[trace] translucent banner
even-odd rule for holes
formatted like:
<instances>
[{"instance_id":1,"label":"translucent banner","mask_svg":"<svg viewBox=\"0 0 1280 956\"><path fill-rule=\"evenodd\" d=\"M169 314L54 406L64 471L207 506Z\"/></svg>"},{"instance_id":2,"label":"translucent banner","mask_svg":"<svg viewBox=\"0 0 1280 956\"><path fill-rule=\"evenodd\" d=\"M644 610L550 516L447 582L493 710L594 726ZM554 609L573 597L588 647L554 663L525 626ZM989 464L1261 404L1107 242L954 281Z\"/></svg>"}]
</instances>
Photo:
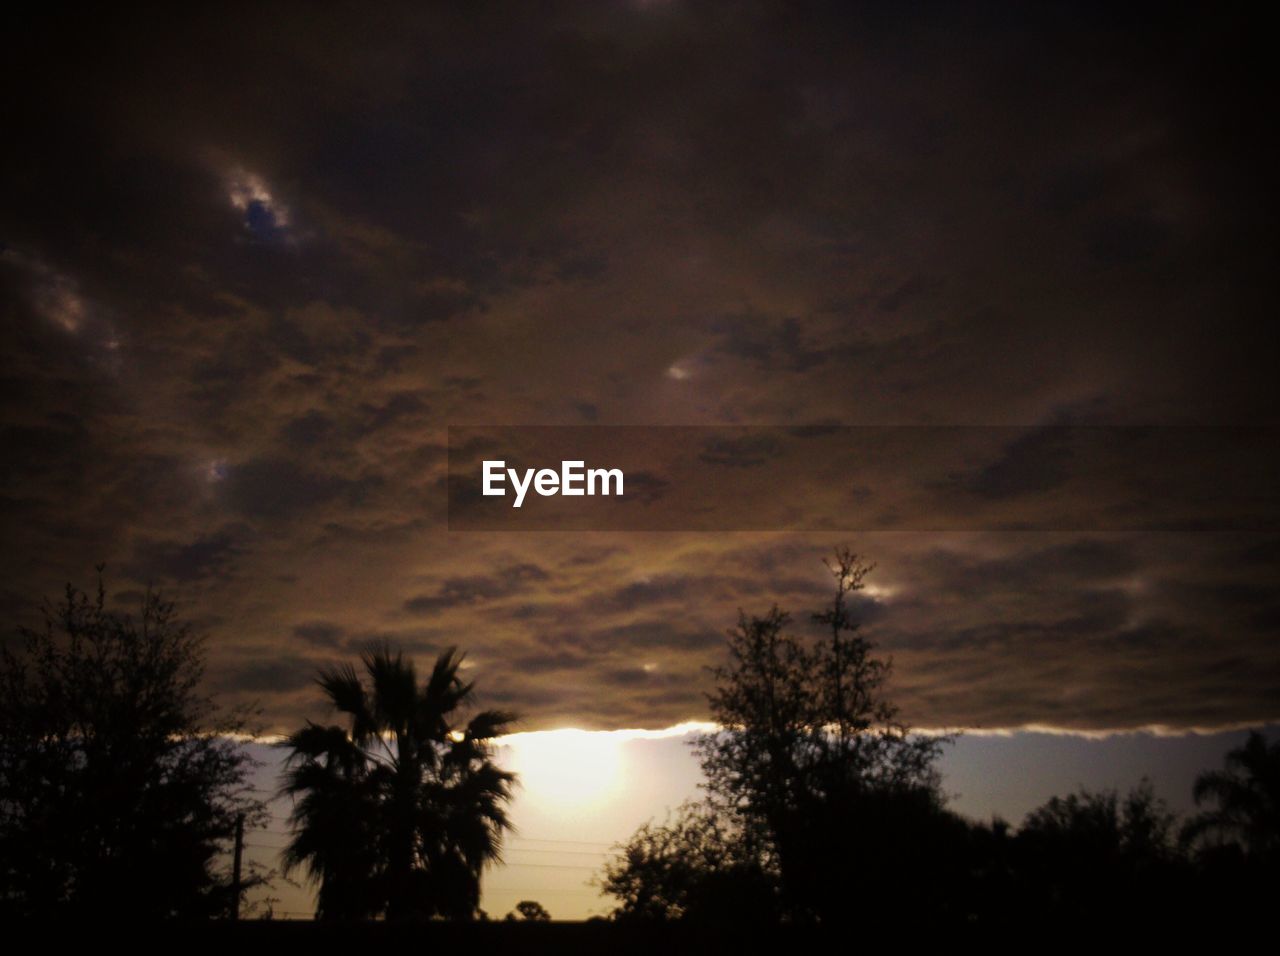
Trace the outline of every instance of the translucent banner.
<instances>
[{"instance_id":1,"label":"translucent banner","mask_svg":"<svg viewBox=\"0 0 1280 956\"><path fill-rule=\"evenodd\" d=\"M869 531L1063 530L1280 531L1279 429L1264 427L925 427L469 426L449 428L448 523L456 531Z\"/></svg>"}]
</instances>

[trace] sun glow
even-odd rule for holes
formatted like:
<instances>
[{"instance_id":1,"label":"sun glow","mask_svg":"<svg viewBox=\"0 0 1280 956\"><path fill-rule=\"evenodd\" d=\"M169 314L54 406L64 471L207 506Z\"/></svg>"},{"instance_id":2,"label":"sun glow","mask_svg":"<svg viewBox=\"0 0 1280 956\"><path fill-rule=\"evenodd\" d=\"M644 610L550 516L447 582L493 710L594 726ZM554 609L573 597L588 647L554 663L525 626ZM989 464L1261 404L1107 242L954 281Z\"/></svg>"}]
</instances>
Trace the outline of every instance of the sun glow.
<instances>
[{"instance_id":1,"label":"sun glow","mask_svg":"<svg viewBox=\"0 0 1280 956\"><path fill-rule=\"evenodd\" d=\"M582 806L600 802L623 785L625 776L619 740L609 733L594 733L577 729L560 730L515 734L503 739L504 748L509 748L505 763L520 776L521 789L528 798L562 807L567 805Z\"/></svg>"},{"instance_id":2,"label":"sun glow","mask_svg":"<svg viewBox=\"0 0 1280 956\"><path fill-rule=\"evenodd\" d=\"M629 740L679 736L710 725L687 723L660 730L640 730L590 731L573 728L518 733L504 736L499 741L503 766L519 774L521 797L545 808L563 809L592 806L607 802L628 786L629 769L624 746Z\"/></svg>"}]
</instances>

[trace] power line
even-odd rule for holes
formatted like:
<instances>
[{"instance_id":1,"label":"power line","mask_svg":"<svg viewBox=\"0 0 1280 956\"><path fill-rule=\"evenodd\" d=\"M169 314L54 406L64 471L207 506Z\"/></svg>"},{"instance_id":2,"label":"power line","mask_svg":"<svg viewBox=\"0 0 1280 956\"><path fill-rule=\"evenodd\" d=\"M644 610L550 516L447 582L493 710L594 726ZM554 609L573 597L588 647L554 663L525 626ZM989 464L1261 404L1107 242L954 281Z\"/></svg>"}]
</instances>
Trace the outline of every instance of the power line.
<instances>
[{"instance_id":1,"label":"power line","mask_svg":"<svg viewBox=\"0 0 1280 956\"><path fill-rule=\"evenodd\" d=\"M491 887L486 888L485 893L500 892L518 894L531 893L550 898L557 896L563 896L586 897L605 901L605 897L587 888L575 888L571 887L563 888L549 887L545 885L528 886L522 885Z\"/></svg>"},{"instance_id":2,"label":"power line","mask_svg":"<svg viewBox=\"0 0 1280 956\"><path fill-rule=\"evenodd\" d=\"M562 840L525 840L510 839L503 842L508 849L529 852L560 852L576 854L583 853L588 853L592 855L611 855L614 851L614 845L602 842ZM587 850L556 850L546 847L529 847L515 845L522 842L531 842L572 846L592 846L601 847L607 849ZM266 828L254 828L248 833L281 837L292 840L294 831Z\"/></svg>"},{"instance_id":3,"label":"power line","mask_svg":"<svg viewBox=\"0 0 1280 956\"><path fill-rule=\"evenodd\" d=\"M548 847L538 847L506 846L503 852L520 853L554 854L603 858L613 855L610 851L602 850L579 850L559 849ZM246 841L244 845L249 846L263 846L281 848L287 845L287 843L267 843ZM276 836L291 840L293 835L274 831L256 831L264 836Z\"/></svg>"},{"instance_id":4,"label":"power line","mask_svg":"<svg viewBox=\"0 0 1280 956\"><path fill-rule=\"evenodd\" d=\"M586 870L595 870L600 868L595 864L540 863L502 859L494 867L532 867L555 868ZM593 857L597 854L572 851L542 850L512 848L510 852L589 856ZM288 849L286 845L262 843L245 841L242 845L247 848L281 851Z\"/></svg>"}]
</instances>

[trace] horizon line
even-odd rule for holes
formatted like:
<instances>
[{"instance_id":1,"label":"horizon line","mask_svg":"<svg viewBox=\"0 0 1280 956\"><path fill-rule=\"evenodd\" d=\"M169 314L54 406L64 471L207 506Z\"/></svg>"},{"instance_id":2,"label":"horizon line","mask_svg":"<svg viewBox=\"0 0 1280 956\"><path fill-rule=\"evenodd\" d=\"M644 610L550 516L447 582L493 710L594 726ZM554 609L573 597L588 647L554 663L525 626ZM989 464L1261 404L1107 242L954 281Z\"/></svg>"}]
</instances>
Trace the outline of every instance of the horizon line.
<instances>
[{"instance_id":1,"label":"horizon line","mask_svg":"<svg viewBox=\"0 0 1280 956\"><path fill-rule=\"evenodd\" d=\"M908 729L911 735L947 737L1010 738L1020 735L1035 735L1079 738L1089 740L1104 740L1116 737L1147 736L1159 738L1202 737L1270 727L1280 724L1280 717L1247 721L1238 721L1215 725L1197 725L1181 726L1163 723L1155 723L1119 728L1075 728L1032 722L1014 726L951 728L921 727ZM523 738L553 734L605 735L624 740L657 740L713 732L719 725L705 720L686 720L661 728L637 728L590 729L574 726L552 727L508 733L492 738L496 746L509 746ZM273 745L287 739L286 733L269 734L231 734L230 738L249 742Z\"/></svg>"}]
</instances>

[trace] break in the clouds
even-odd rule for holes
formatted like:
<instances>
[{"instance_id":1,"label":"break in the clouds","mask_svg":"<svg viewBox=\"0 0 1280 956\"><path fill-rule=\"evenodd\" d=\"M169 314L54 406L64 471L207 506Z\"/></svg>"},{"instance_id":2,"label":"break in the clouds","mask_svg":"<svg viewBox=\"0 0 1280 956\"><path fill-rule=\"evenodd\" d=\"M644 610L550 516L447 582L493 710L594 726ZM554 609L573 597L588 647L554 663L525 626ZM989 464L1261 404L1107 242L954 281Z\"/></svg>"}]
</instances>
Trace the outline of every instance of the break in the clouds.
<instances>
[{"instance_id":1,"label":"break in the clouds","mask_svg":"<svg viewBox=\"0 0 1280 956\"><path fill-rule=\"evenodd\" d=\"M124 604L150 580L167 587L211 638L212 672L222 693L259 699L277 728L314 705L309 669L383 638L423 656L451 643L465 647L486 699L521 709L529 726L656 727L705 716L706 672L737 612L783 603L801 628L824 594L826 534L449 534L445 529L446 427L489 424L1009 425L1027 436L976 466L959 490L978 502L1051 493L1058 462L1043 429L1069 425L1275 425L1274 363L1265 328L1272 306L1274 122L1258 91L1271 87L1263 34L1230 14L1172 12L1126 19L1102 8L814 5L556 3L454 11L410 5L378 13L273 6L244 21L214 13L33 19L8 65L3 224L3 612L16 621L69 578L86 585L99 561ZM896 665L896 693L909 720L926 726L1213 727L1277 717L1277 542L1246 530L1229 533L878 533L850 541L880 564L859 612ZM712 448L733 482L768 448ZM887 490L850 488L855 501Z\"/></svg>"},{"instance_id":2,"label":"break in the clouds","mask_svg":"<svg viewBox=\"0 0 1280 956\"><path fill-rule=\"evenodd\" d=\"M234 208L243 215L244 228L256 237L265 240L285 238L290 222L289 210L282 201L273 195L265 181L258 175L237 167L228 174L226 180L229 201Z\"/></svg>"}]
</instances>

